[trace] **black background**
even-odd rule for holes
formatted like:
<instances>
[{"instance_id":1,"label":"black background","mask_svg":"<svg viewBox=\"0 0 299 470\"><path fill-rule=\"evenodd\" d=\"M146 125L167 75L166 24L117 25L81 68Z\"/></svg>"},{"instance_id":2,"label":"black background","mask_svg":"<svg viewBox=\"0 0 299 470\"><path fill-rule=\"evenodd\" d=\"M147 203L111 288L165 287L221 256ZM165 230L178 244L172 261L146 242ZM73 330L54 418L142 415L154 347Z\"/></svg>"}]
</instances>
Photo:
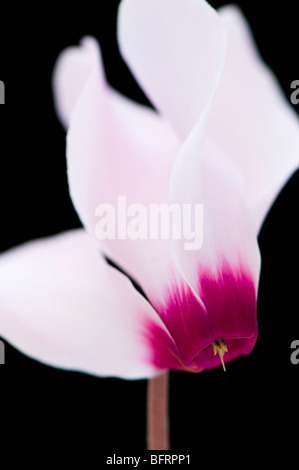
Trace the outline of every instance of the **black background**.
<instances>
[{"instance_id":1,"label":"black background","mask_svg":"<svg viewBox=\"0 0 299 470\"><path fill-rule=\"evenodd\" d=\"M296 434L299 416L298 405L299 367L290 363L290 343L299 337L299 273L298 224L299 176L298 172L283 190L269 214L259 237L262 265L258 304L259 338L253 353L228 364L226 375L220 368L197 375L180 372L171 372L170 410L172 450L190 451L194 459L208 458L208 465L231 466L264 459L268 462L281 456L296 461ZM109 82L120 91L134 99L147 102L119 55L115 35L117 0L99 2L46 3L42 6L10 8L1 5L0 56L0 79L6 83L6 104L0 108L0 193L1 215L0 251L25 241L81 226L68 195L65 162L65 134L56 117L52 103L51 76L55 60L62 49L77 42L86 34L94 35L100 41ZM53 458L59 468L62 458L70 463L80 456L93 461L84 468L102 467L106 455L118 452L123 455L136 455L145 449L145 408L146 382L98 378L82 374L57 370L39 363L23 355L6 342L6 364L0 367L0 407L1 411L0 462L6 452L12 460L37 462L42 469L48 459ZM263 0L246 2L241 0L236 3L241 6L251 25L262 56L276 73L285 92L289 98L291 81L299 78L298 38L299 5L290 0L274 3ZM213 6L218 7L226 2L212 1Z\"/></svg>"}]
</instances>

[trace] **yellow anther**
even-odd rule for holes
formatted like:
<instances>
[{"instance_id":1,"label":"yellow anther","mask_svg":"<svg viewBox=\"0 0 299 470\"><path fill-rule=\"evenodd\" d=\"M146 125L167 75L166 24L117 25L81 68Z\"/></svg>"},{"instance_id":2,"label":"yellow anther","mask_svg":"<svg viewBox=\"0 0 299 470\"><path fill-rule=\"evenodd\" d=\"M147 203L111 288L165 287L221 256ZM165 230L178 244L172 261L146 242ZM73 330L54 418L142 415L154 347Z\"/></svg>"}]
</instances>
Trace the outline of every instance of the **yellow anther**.
<instances>
[{"instance_id":1,"label":"yellow anther","mask_svg":"<svg viewBox=\"0 0 299 470\"><path fill-rule=\"evenodd\" d=\"M223 358L225 353L228 352L227 346L225 340L223 339L218 339L220 340L215 340L212 344L214 355L215 356L218 352L223 368L223 370L226 371L224 360Z\"/></svg>"}]
</instances>

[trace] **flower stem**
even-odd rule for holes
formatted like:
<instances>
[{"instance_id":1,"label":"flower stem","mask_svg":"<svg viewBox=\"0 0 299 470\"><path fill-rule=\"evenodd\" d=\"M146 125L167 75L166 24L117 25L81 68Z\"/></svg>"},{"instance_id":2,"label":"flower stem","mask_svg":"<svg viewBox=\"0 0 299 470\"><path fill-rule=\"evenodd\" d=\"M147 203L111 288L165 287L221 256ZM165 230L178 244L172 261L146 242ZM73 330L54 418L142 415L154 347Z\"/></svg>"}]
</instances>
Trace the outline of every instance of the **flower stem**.
<instances>
[{"instance_id":1,"label":"flower stem","mask_svg":"<svg viewBox=\"0 0 299 470\"><path fill-rule=\"evenodd\" d=\"M168 411L168 399L169 373L148 380L147 409L147 446L148 450L169 450L169 434Z\"/></svg>"}]
</instances>

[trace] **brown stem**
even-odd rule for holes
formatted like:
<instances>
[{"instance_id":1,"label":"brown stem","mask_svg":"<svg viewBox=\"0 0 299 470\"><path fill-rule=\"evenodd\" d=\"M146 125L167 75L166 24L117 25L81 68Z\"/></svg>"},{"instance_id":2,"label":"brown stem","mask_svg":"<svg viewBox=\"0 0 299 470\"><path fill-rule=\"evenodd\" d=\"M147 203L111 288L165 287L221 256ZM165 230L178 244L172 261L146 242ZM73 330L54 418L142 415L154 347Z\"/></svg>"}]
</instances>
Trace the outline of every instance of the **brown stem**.
<instances>
[{"instance_id":1,"label":"brown stem","mask_svg":"<svg viewBox=\"0 0 299 470\"><path fill-rule=\"evenodd\" d=\"M147 446L148 450L169 450L169 436L168 413L168 394L169 374L167 373L158 377L148 380L147 411Z\"/></svg>"}]
</instances>

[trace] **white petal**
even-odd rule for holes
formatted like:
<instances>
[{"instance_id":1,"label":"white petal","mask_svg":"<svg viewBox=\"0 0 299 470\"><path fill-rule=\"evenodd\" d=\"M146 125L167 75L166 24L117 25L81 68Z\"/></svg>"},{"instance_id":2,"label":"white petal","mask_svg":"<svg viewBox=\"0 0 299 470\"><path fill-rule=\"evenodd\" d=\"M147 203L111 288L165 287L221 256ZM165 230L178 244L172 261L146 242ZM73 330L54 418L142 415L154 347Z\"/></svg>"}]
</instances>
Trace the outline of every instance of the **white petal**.
<instances>
[{"instance_id":1,"label":"white petal","mask_svg":"<svg viewBox=\"0 0 299 470\"><path fill-rule=\"evenodd\" d=\"M98 43L91 37L85 37L81 42L81 47L70 47L63 51L58 58L55 65L52 82L53 86L53 93L56 111L62 123L67 130L71 116L78 98L91 72L94 62L94 58L98 57L98 66L102 69L101 57Z\"/></svg>"},{"instance_id":2,"label":"white petal","mask_svg":"<svg viewBox=\"0 0 299 470\"><path fill-rule=\"evenodd\" d=\"M183 140L189 133L197 121L202 111L211 97L221 74L225 56L226 46L226 33L218 14L204 0L123 0L120 7L119 16L119 44L123 55L138 81L154 105L173 126Z\"/></svg>"},{"instance_id":3,"label":"white petal","mask_svg":"<svg viewBox=\"0 0 299 470\"><path fill-rule=\"evenodd\" d=\"M69 183L72 200L79 215L89 233L95 236L100 217L95 213L99 204L110 204L115 209L116 219L120 213L125 219L125 233L127 227L125 214L118 205L118 197L125 196L127 207L132 204L142 204L148 209L150 204L168 202L169 197L168 190L171 171L179 146L178 141L169 127L156 113L149 109L132 102L109 89L102 81L101 70L95 55L92 71L75 107L72 117L67 139L67 154ZM127 272L135 277L143 285L150 283L158 288L160 280L169 268L163 258L166 251L169 258L169 247L167 241L131 240L125 235L126 239L118 239L118 223L116 223L115 239L102 239L101 244L109 255Z\"/></svg>"},{"instance_id":4,"label":"white petal","mask_svg":"<svg viewBox=\"0 0 299 470\"><path fill-rule=\"evenodd\" d=\"M200 278L207 273L211 277L220 278L224 266L229 266L230 270L238 276L241 271L249 275L257 291L260 267L260 258L258 246L251 214L247 207L242 194L242 182L241 175L215 144L208 140L202 141L202 130L199 124L190 135L183 146L177 159L173 172L171 184L171 200L178 203L203 204L203 226L196 230L202 229L203 243L199 249L193 250L186 250L186 239L174 241L173 246L174 256L179 269L197 296L201 297Z\"/></svg>"},{"instance_id":5,"label":"white petal","mask_svg":"<svg viewBox=\"0 0 299 470\"><path fill-rule=\"evenodd\" d=\"M209 119L208 134L226 153L240 169L244 180L244 193L247 201L254 215L256 230L258 232L271 205L282 187L294 171L298 168L299 158L299 132L298 117L283 94L278 82L269 68L263 63L256 48L250 31L247 24L240 11L234 5L220 9L220 14L228 31L228 47L227 56L223 73L214 97Z\"/></svg>"},{"instance_id":6,"label":"white petal","mask_svg":"<svg viewBox=\"0 0 299 470\"><path fill-rule=\"evenodd\" d=\"M0 335L29 356L56 367L81 371L102 376L115 376L127 378L139 378L151 376L158 372L152 364L153 351L147 337L146 324L163 328L155 312L146 300L138 294L128 279L113 268L107 265L83 230L75 230L52 238L30 243L2 254L0 258Z\"/></svg>"}]
</instances>

